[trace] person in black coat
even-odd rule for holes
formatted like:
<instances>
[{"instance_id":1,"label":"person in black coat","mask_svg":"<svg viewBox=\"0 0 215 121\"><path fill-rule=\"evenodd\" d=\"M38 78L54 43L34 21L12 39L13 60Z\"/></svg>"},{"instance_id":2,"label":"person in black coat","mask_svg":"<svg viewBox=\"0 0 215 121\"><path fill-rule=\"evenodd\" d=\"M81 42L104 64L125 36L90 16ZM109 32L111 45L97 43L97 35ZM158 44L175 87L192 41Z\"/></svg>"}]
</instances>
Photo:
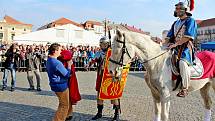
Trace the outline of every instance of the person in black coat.
<instances>
[{"instance_id":1,"label":"person in black coat","mask_svg":"<svg viewBox=\"0 0 215 121\"><path fill-rule=\"evenodd\" d=\"M11 84L11 91L14 91L15 90L16 78L16 68L18 64L19 52L18 52L15 44L12 44L5 54L6 60L4 64L4 69L5 67L4 71L3 80L3 84L2 91L4 91L5 90L7 86L7 81L8 73L10 70L12 79Z\"/></svg>"}]
</instances>

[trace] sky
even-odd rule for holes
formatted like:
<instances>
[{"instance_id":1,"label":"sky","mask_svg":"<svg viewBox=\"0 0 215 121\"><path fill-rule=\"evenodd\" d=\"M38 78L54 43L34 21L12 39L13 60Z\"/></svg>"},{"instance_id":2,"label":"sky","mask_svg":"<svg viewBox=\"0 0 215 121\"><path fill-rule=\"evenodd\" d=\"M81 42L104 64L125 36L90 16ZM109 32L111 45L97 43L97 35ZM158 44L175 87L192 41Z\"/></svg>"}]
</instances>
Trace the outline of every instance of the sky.
<instances>
[{"instance_id":1,"label":"sky","mask_svg":"<svg viewBox=\"0 0 215 121\"><path fill-rule=\"evenodd\" d=\"M33 30L35 30L41 26L51 22L62 17L64 17L79 23L83 23L88 20L93 20L102 21L106 18L116 23L126 23L131 26L135 26L145 31L150 32L152 36L156 36L161 37L162 30L169 30L172 24L177 18L174 17L173 14L175 7L174 5L180 1L178 0L0 0L0 20L5 16L3 15L8 15L16 19L25 23L33 24ZM202 20L211 18L215 18L215 10L214 6L215 4L215 0L195 0L195 7L193 13L193 18Z\"/></svg>"}]
</instances>

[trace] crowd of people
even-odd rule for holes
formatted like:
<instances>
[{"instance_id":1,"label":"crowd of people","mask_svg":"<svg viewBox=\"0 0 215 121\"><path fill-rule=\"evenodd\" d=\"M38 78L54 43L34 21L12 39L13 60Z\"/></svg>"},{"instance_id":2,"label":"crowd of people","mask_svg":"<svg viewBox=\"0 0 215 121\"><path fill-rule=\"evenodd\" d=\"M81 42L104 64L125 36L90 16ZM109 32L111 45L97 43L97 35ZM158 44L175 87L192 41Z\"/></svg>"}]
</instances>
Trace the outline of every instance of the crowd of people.
<instances>
[{"instance_id":1,"label":"crowd of people","mask_svg":"<svg viewBox=\"0 0 215 121\"><path fill-rule=\"evenodd\" d=\"M40 74L41 71L46 71L46 64L48 57L48 49L50 45L49 44L45 45L35 45L37 44L29 45L25 45L13 44L11 45L1 45L0 50L0 67L4 74L3 79L3 86L2 90L4 91L6 89L7 85L7 80L8 72L10 71L12 75L11 91L14 91L14 89L16 81L16 72L18 71L27 72L27 77L29 84L29 90L34 90L35 88L34 84L33 83L33 74L35 74L37 81L37 85L36 87L38 91L41 91L40 86L41 77ZM89 68L85 68L86 65L94 58L100 54L100 47L82 46L72 47L74 46L65 46L61 45L62 50L68 50L72 52L73 56L73 62L76 69L76 71L88 71L92 70L95 71L96 69L97 63L95 63ZM142 64L140 63L138 59L137 59L132 63L131 67L135 67L135 70L140 71L144 69Z\"/></svg>"},{"instance_id":2,"label":"crowd of people","mask_svg":"<svg viewBox=\"0 0 215 121\"><path fill-rule=\"evenodd\" d=\"M45 65L47 60L48 54L48 47L50 46L49 44L45 45L35 45L37 44L29 45L24 45L14 44L16 49L16 52L18 55L15 62L16 62L16 65L17 71L27 71L27 69L28 61L27 63L29 52L30 54L32 50L33 51L32 54L38 57L38 62L37 62L40 71L45 71L46 66ZM62 44L62 49L65 50L70 50L73 54L73 61L77 72L78 71L89 71L84 68L86 64L88 64L89 61L97 55L99 54L100 48L95 46L76 46L78 47L70 46L63 46ZM6 58L5 54L10 47L10 45L1 45L0 50L0 68L4 69L4 64L6 60ZM140 71L141 71L144 69L142 64L140 63L138 59L137 58L131 66L132 67L131 70ZM88 70L95 70L96 64L95 64Z\"/></svg>"}]
</instances>

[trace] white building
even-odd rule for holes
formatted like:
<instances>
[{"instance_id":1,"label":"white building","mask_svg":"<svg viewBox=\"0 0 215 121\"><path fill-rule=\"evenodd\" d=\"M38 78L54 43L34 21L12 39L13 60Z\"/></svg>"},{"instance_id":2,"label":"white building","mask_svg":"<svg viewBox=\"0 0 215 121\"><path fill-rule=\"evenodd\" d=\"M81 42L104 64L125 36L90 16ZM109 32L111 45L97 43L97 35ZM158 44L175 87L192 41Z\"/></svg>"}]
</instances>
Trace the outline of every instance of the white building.
<instances>
[{"instance_id":1,"label":"white building","mask_svg":"<svg viewBox=\"0 0 215 121\"><path fill-rule=\"evenodd\" d=\"M0 43L4 44L8 44L13 42L14 36L20 35L23 34L30 33L32 30L32 26L31 24L27 24L19 21L7 15L5 15L3 19L4 20L0 20Z\"/></svg>"},{"instance_id":2,"label":"white building","mask_svg":"<svg viewBox=\"0 0 215 121\"><path fill-rule=\"evenodd\" d=\"M79 45L83 45L98 46L99 44L99 39L101 38L102 34L97 34L93 31L88 31L82 28L72 24L67 24L65 25L59 26L46 29L40 30L26 34L21 35L19 36L15 36L14 38L14 42L16 42L20 44L34 44L32 43L39 44L43 44L52 43L56 42L65 45L71 45L75 46Z\"/></svg>"},{"instance_id":3,"label":"white building","mask_svg":"<svg viewBox=\"0 0 215 121\"><path fill-rule=\"evenodd\" d=\"M215 18L211 18L213 19L209 19L201 21L198 25L198 34L197 38L199 41L199 43L203 43L213 41L215 41Z\"/></svg>"},{"instance_id":4,"label":"white building","mask_svg":"<svg viewBox=\"0 0 215 121\"><path fill-rule=\"evenodd\" d=\"M65 18L61 18L57 20L47 24L39 28L38 31L33 32L28 34L23 35L14 37L14 41L21 44L34 44L32 43L39 44L44 44L57 42L65 45L71 45L75 46L79 45L83 45L98 46L99 44L99 39L104 35L104 31L103 26L100 22L92 21L88 21L83 24L80 24Z\"/></svg>"}]
</instances>

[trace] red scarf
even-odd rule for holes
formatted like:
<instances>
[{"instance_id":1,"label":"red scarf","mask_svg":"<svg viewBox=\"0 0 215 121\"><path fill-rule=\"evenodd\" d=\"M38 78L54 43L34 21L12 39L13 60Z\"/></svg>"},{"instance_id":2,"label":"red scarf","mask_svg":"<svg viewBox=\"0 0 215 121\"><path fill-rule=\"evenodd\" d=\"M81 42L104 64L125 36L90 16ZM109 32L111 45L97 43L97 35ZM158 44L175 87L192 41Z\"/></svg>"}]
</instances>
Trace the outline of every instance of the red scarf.
<instances>
[{"instance_id":1,"label":"red scarf","mask_svg":"<svg viewBox=\"0 0 215 121\"><path fill-rule=\"evenodd\" d=\"M79 100L80 102L81 98L79 91L78 84L75 72L75 68L74 64L72 64L71 69L71 74L72 74L69 80L68 87L69 85L70 98L72 105L75 105ZM63 50L61 53L61 55L58 59L63 63L66 68L68 67L67 61L71 60L72 58L72 54L71 52L67 50Z\"/></svg>"}]
</instances>

